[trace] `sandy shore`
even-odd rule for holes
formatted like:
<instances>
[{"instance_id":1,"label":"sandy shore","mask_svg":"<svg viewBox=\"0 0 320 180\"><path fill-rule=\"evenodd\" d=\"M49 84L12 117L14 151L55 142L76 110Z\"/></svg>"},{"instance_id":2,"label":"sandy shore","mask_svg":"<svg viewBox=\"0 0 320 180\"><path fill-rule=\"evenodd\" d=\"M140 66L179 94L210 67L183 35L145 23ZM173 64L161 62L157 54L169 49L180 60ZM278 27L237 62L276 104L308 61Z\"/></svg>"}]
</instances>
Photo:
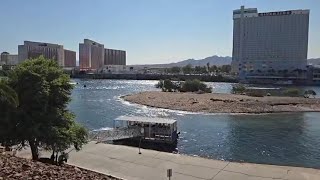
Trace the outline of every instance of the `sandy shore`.
<instances>
[{"instance_id":1,"label":"sandy shore","mask_svg":"<svg viewBox=\"0 0 320 180\"><path fill-rule=\"evenodd\" d=\"M154 91L152 92L144 92L136 94L124 96L123 99L130 102L148 106L176 110L195 112L220 113L262 113L285 112L320 112L320 99L309 99L301 97L273 97L269 96L263 97L252 97L244 95L226 94L213 93L209 94L182 93L174 92L158 92Z\"/></svg>"}]
</instances>

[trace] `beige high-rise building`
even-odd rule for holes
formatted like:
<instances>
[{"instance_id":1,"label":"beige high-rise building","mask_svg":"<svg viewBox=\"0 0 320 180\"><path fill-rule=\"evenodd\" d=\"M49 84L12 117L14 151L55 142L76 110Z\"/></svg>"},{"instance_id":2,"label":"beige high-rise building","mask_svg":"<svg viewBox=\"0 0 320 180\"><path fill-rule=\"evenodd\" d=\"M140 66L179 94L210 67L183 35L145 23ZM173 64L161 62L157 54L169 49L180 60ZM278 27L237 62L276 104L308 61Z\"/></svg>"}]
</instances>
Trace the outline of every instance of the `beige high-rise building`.
<instances>
[{"instance_id":1,"label":"beige high-rise building","mask_svg":"<svg viewBox=\"0 0 320 180\"><path fill-rule=\"evenodd\" d=\"M76 67L76 53L75 51L67 50L65 48L64 53L64 67Z\"/></svg>"},{"instance_id":2,"label":"beige high-rise building","mask_svg":"<svg viewBox=\"0 0 320 180\"><path fill-rule=\"evenodd\" d=\"M2 52L0 58L0 65L4 65L2 64L9 65L17 65L18 63L18 55L14 54L14 55L7 52Z\"/></svg>"},{"instance_id":3,"label":"beige high-rise building","mask_svg":"<svg viewBox=\"0 0 320 180\"><path fill-rule=\"evenodd\" d=\"M105 65L126 65L126 51L120 50L109 49L105 49L104 64Z\"/></svg>"},{"instance_id":4,"label":"beige high-rise building","mask_svg":"<svg viewBox=\"0 0 320 180\"><path fill-rule=\"evenodd\" d=\"M271 74L276 75L282 72L288 72L296 70L305 70L307 63L308 42L309 22L309 10L291 10L275 12L270 12L258 13L257 8L246 8L242 5L241 9L233 10L233 44L232 67L232 72L236 73L244 77L248 75L266 75Z\"/></svg>"},{"instance_id":5,"label":"beige high-rise building","mask_svg":"<svg viewBox=\"0 0 320 180\"><path fill-rule=\"evenodd\" d=\"M42 55L43 56L47 59L49 59L56 60L60 66L64 66L64 58L65 58L64 54L64 50L62 45L47 43L42 42L38 42L24 41L24 44L18 46L18 57L19 63L25 61L23 60L29 59L36 58Z\"/></svg>"},{"instance_id":6,"label":"beige high-rise building","mask_svg":"<svg viewBox=\"0 0 320 180\"><path fill-rule=\"evenodd\" d=\"M104 63L104 45L88 39L84 39L84 43L80 43L79 46L79 61L80 69L83 70L95 70L100 68L103 67Z\"/></svg>"}]
</instances>

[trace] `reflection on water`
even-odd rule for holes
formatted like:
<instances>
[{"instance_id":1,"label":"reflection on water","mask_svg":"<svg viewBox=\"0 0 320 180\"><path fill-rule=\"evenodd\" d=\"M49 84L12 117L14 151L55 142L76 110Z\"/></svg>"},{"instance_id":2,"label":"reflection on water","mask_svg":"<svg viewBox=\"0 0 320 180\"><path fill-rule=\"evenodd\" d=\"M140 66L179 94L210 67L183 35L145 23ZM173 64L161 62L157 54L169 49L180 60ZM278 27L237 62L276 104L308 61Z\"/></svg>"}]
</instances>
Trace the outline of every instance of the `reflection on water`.
<instances>
[{"instance_id":1,"label":"reflection on water","mask_svg":"<svg viewBox=\"0 0 320 180\"><path fill-rule=\"evenodd\" d=\"M178 120L178 127L180 132L180 137L177 148L180 153L230 161L237 161L272 164L313 167L320 168L320 113L267 114L265 115L239 115L217 114L204 114L183 112L160 109L131 104L120 99L120 96L142 91L155 90L154 85L156 81L102 80L74 80L80 83L75 87L72 97L70 108L77 116L77 120L90 129L96 129L112 127L112 120L121 115L154 116L158 116L174 118ZM228 83L209 83L209 85L214 87L213 90L221 93L230 92L232 85ZM320 87L300 87L307 89L313 89L320 93ZM82 86L86 84L86 89Z\"/></svg>"}]
</instances>

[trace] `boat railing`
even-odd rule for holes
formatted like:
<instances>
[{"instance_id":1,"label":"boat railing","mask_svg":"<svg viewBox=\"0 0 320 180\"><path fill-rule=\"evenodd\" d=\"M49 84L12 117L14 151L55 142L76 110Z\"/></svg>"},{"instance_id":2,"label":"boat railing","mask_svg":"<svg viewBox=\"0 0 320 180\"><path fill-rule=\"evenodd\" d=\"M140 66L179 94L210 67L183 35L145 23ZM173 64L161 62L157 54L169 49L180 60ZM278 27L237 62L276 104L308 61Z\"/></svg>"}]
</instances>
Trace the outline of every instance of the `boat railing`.
<instances>
[{"instance_id":1,"label":"boat railing","mask_svg":"<svg viewBox=\"0 0 320 180\"><path fill-rule=\"evenodd\" d=\"M90 132L89 137L90 140L98 141L99 142L116 140L130 138L142 136L141 132L141 128L137 127L123 127L125 128L120 128L105 130L94 131Z\"/></svg>"}]
</instances>

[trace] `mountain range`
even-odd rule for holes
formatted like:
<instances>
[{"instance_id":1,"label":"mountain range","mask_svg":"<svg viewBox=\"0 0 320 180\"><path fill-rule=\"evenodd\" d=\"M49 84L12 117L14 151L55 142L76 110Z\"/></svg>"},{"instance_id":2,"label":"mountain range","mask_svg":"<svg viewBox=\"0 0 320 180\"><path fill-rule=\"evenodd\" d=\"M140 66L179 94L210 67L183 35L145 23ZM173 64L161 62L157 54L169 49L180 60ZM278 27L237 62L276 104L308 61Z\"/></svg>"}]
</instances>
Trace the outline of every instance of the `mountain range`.
<instances>
[{"instance_id":1,"label":"mountain range","mask_svg":"<svg viewBox=\"0 0 320 180\"><path fill-rule=\"evenodd\" d=\"M214 65L219 66L231 64L232 58L233 57L225 56L227 57L220 56L216 56L217 55L213 56L207 57L203 59L197 59L199 60L194 59L190 59L184 60L178 62L165 64L153 64L137 65L133 65L131 66L140 67L159 68L168 68L176 66L180 67L185 66L189 64L193 66L206 66L208 62L210 65Z\"/></svg>"},{"instance_id":2,"label":"mountain range","mask_svg":"<svg viewBox=\"0 0 320 180\"><path fill-rule=\"evenodd\" d=\"M308 59L308 64L319 65L320 65L320 58L315 58L311 59Z\"/></svg>"},{"instance_id":3,"label":"mountain range","mask_svg":"<svg viewBox=\"0 0 320 180\"><path fill-rule=\"evenodd\" d=\"M222 57L224 56L218 56L214 55L214 56L207 57L203 59L197 59L199 60L194 59L190 59L184 60L178 62L165 64L153 64L135 65L129 65L131 66L145 68L143 67L156 68L168 68L176 66L182 67L187 65L189 64L193 66L206 66L208 62L211 66L214 65L218 66L227 65L231 64L232 59L233 58L228 56ZM320 65L320 58L311 58L313 59L308 59L308 64L312 64L315 65L315 64ZM79 61L77 61L77 66L79 63Z\"/></svg>"},{"instance_id":4,"label":"mountain range","mask_svg":"<svg viewBox=\"0 0 320 180\"><path fill-rule=\"evenodd\" d=\"M155 68L168 68L176 66L181 67L185 66L189 64L193 66L206 66L208 62L210 65L210 66L214 65L219 66L226 65L230 65L232 60L232 57L228 56L222 57L224 56L218 56L214 55L214 56L207 57L203 59L197 59L199 60L194 59L190 59L184 60L178 62L165 64L153 64L137 65L133 65L131 66L137 67L144 68L142 67ZM320 65L320 58L315 58L311 59L308 59L308 64L313 64L313 65L317 64Z\"/></svg>"}]
</instances>

